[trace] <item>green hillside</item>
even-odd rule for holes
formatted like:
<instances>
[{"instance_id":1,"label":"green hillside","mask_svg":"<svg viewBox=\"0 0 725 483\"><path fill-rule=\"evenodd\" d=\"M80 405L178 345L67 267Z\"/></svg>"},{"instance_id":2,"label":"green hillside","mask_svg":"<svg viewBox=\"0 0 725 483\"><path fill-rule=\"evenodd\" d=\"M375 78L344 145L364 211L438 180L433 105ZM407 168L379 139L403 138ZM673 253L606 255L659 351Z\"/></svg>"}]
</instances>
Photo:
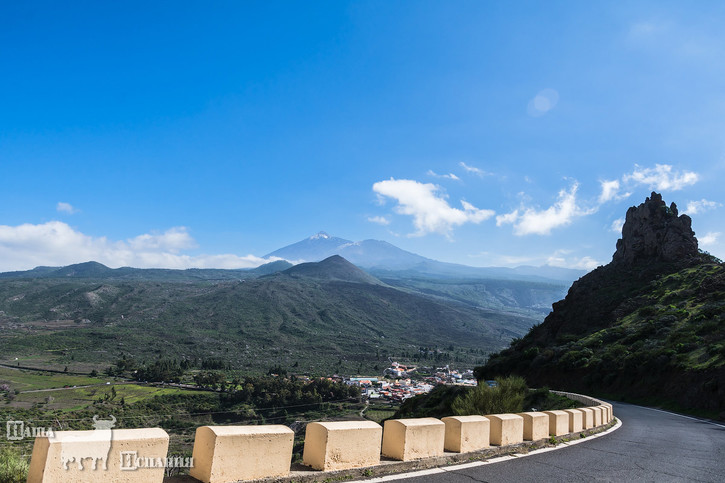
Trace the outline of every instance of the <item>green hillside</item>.
<instances>
[{"instance_id":1,"label":"green hillside","mask_svg":"<svg viewBox=\"0 0 725 483\"><path fill-rule=\"evenodd\" d=\"M50 361L58 366L107 364L126 354L145 361L157 357L192 358L219 357L235 368L259 372L278 364L295 370L328 373L336 370L352 372L380 369L388 364L388 356L414 358L421 348L440 348L442 361L470 364L480 363L488 352L499 350L514 337L522 335L537 320L531 316L473 308L462 304L438 301L375 283L348 282L336 262L333 275L325 278L317 270L311 278L297 271L242 281L194 282L166 282L75 279L71 278L7 279L0 282L0 352L7 362L18 359L29 366L34 361Z\"/></svg>"}]
</instances>

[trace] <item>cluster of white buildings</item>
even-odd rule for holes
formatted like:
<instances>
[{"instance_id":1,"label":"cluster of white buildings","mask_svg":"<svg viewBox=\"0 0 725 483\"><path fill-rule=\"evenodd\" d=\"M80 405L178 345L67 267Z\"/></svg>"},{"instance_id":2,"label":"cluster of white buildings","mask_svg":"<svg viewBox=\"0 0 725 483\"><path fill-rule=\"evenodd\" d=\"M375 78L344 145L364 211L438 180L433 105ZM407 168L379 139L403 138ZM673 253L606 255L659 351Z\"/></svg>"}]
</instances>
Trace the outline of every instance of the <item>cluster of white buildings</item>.
<instances>
[{"instance_id":1,"label":"cluster of white buildings","mask_svg":"<svg viewBox=\"0 0 725 483\"><path fill-rule=\"evenodd\" d=\"M395 402L400 402L417 395L429 392L436 386L442 384L451 384L475 386L477 382L471 370L464 371L450 370L448 366L441 368L436 368L434 374L430 376L410 378L417 375L417 368L393 362L384 372L386 378L370 377L352 377L345 379L346 383L359 386L363 396L373 400L379 399Z\"/></svg>"}]
</instances>

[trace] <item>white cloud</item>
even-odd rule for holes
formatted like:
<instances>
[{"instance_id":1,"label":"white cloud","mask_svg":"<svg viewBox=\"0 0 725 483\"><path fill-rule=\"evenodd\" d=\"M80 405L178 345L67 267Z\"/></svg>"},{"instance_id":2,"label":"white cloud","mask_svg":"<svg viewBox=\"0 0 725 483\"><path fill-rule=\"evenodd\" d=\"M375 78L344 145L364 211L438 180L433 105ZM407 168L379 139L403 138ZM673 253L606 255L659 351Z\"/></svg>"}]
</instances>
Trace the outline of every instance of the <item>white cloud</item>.
<instances>
[{"instance_id":1,"label":"white cloud","mask_svg":"<svg viewBox=\"0 0 725 483\"><path fill-rule=\"evenodd\" d=\"M557 252L547 259L547 264L552 266L575 269L580 269L589 271L594 269L601 265L601 263L589 256L568 258Z\"/></svg>"},{"instance_id":2,"label":"white cloud","mask_svg":"<svg viewBox=\"0 0 725 483\"><path fill-rule=\"evenodd\" d=\"M610 231L621 234L622 232L623 226L625 222L625 218L618 218L612 222L610 229Z\"/></svg>"},{"instance_id":3,"label":"white cloud","mask_svg":"<svg viewBox=\"0 0 725 483\"><path fill-rule=\"evenodd\" d=\"M528 114L533 117L538 117L542 116L555 107L559 100L559 95L557 91L553 89L548 88L542 90L533 97L529 102L527 108Z\"/></svg>"},{"instance_id":4,"label":"white cloud","mask_svg":"<svg viewBox=\"0 0 725 483\"><path fill-rule=\"evenodd\" d=\"M606 180L600 181L601 187L601 193L598 200L599 204L602 204L609 201L614 200L620 200L628 197L632 194L628 192L620 194L620 180Z\"/></svg>"},{"instance_id":5,"label":"white cloud","mask_svg":"<svg viewBox=\"0 0 725 483\"><path fill-rule=\"evenodd\" d=\"M182 250L197 247L196 243L190 235L185 227L174 227L161 234L142 234L127 241L131 249L141 252L148 251L162 251L166 250L172 253L177 253Z\"/></svg>"},{"instance_id":6,"label":"white cloud","mask_svg":"<svg viewBox=\"0 0 725 483\"><path fill-rule=\"evenodd\" d=\"M698 239L699 245L706 246L710 246L716 244L721 234L720 232L709 232Z\"/></svg>"},{"instance_id":7,"label":"white cloud","mask_svg":"<svg viewBox=\"0 0 725 483\"><path fill-rule=\"evenodd\" d=\"M454 174L453 173L445 174L438 174L431 170L428 170L427 174L434 177L438 178L442 178L454 180L460 180L460 178Z\"/></svg>"},{"instance_id":8,"label":"white cloud","mask_svg":"<svg viewBox=\"0 0 725 483\"><path fill-rule=\"evenodd\" d=\"M398 204L394 209L397 213L412 216L414 225L417 231L413 234L419 236L429 233L438 233L450 236L453 227L468 223L479 223L491 217L495 214L492 210L479 209L465 201L461 201L462 209L452 208L440 193L440 187L430 183L423 183L413 180L391 178L374 184L373 189L378 195L396 200Z\"/></svg>"},{"instance_id":9,"label":"white cloud","mask_svg":"<svg viewBox=\"0 0 725 483\"><path fill-rule=\"evenodd\" d=\"M464 162L460 162L459 164L466 172L474 174L481 177L490 174L479 168L472 166L468 165Z\"/></svg>"},{"instance_id":10,"label":"white cloud","mask_svg":"<svg viewBox=\"0 0 725 483\"><path fill-rule=\"evenodd\" d=\"M160 234L145 234L123 241L112 241L104 237L95 237L84 234L59 221L52 221L42 224L26 224L15 226L0 225L0 271L23 270L43 265L48 266L60 266L94 260L111 267L129 266L141 268L250 268L272 261L251 255L239 256L231 254L209 255L190 255L179 253L182 249L194 247L195 243L184 227L174 227Z\"/></svg>"},{"instance_id":11,"label":"white cloud","mask_svg":"<svg viewBox=\"0 0 725 483\"><path fill-rule=\"evenodd\" d=\"M704 198L698 201L689 201L685 209L685 213L692 215L704 212L711 209L717 208L722 206L722 204L714 201L706 200Z\"/></svg>"},{"instance_id":12,"label":"white cloud","mask_svg":"<svg viewBox=\"0 0 725 483\"><path fill-rule=\"evenodd\" d=\"M64 202L58 202L56 206L57 211L62 213L73 214L78 212L78 210L73 207L70 203Z\"/></svg>"},{"instance_id":13,"label":"white cloud","mask_svg":"<svg viewBox=\"0 0 725 483\"><path fill-rule=\"evenodd\" d=\"M366 219L370 222L382 225L389 225L391 221L387 218L383 216L372 216L374 217L369 217Z\"/></svg>"},{"instance_id":14,"label":"white cloud","mask_svg":"<svg viewBox=\"0 0 725 483\"><path fill-rule=\"evenodd\" d=\"M552 229L568 225L577 217L592 214L595 210L585 210L578 206L576 196L578 184L574 183L569 191L561 190L558 194L558 199L556 203L547 209L539 210L532 208L524 208L497 217L497 226L508 223L513 224L514 228L514 234L519 235L537 234L542 235L550 234Z\"/></svg>"},{"instance_id":15,"label":"white cloud","mask_svg":"<svg viewBox=\"0 0 725 483\"><path fill-rule=\"evenodd\" d=\"M691 171L674 171L672 165L660 164L656 164L654 168L645 168L635 165L635 170L630 174L623 176L623 181L646 185L650 188L660 191L665 190L680 190L687 186L695 184L699 179L699 175Z\"/></svg>"},{"instance_id":16,"label":"white cloud","mask_svg":"<svg viewBox=\"0 0 725 483\"><path fill-rule=\"evenodd\" d=\"M512 224L518 219L519 213L518 209L509 213L496 216L496 225L501 226L505 224Z\"/></svg>"}]
</instances>

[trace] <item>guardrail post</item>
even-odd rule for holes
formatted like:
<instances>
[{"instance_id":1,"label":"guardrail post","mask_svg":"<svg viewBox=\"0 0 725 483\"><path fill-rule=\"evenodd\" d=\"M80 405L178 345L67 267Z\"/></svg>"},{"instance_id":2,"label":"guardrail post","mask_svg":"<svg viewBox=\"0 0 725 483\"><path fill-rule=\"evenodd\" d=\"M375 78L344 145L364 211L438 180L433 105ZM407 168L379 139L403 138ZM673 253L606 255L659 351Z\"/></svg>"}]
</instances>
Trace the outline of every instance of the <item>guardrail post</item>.
<instances>
[{"instance_id":1,"label":"guardrail post","mask_svg":"<svg viewBox=\"0 0 725 483\"><path fill-rule=\"evenodd\" d=\"M490 430L491 428L490 441L491 445L502 446L519 443L523 442L523 434L524 424L523 419L520 415L514 414L495 414L486 416L490 421Z\"/></svg>"},{"instance_id":2,"label":"guardrail post","mask_svg":"<svg viewBox=\"0 0 725 483\"><path fill-rule=\"evenodd\" d=\"M204 426L197 428L193 451L194 465L189 475L206 483L216 483L285 476L289 474L292 456L294 433L290 428L282 425L260 425L258 426Z\"/></svg>"},{"instance_id":3,"label":"guardrail post","mask_svg":"<svg viewBox=\"0 0 725 483\"><path fill-rule=\"evenodd\" d=\"M344 422L317 422L309 423L306 428L303 456L304 464L323 471L345 469L368 466L379 464L381 451L381 441L383 430L379 424L371 421L346 421Z\"/></svg>"},{"instance_id":4,"label":"guardrail post","mask_svg":"<svg viewBox=\"0 0 725 483\"><path fill-rule=\"evenodd\" d=\"M485 416L471 415L469 416L456 416L441 418L445 425L445 437L444 450L453 452L462 453L476 451L490 446L490 422Z\"/></svg>"},{"instance_id":5,"label":"guardrail post","mask_svg":"<svg viewBox=\"0 0 725 483\"><path fill-rule=\"evenodd\" d=\"M27 481L29 483L63 483L71 481L80 483L113 482L163 482L169 439L168 435L162 428L134 429L112 429L113 422L108 428L85 431L56 431L52 437L44 436L35 439Z\"/></svg>"},{"instance_id":6,"label":"guardrail post","mask_svg":"<svg viewBox=\"0 0 725 483\"><path fill-rule=\"evenodd\" d=\"M403 461L407 461L426 457L442 455L444 451L445 425L442 421L434 418L416 418L410 419L387 420L384 424L383 434L382 451L383 456Z\"/></svg>"}]
</instances>

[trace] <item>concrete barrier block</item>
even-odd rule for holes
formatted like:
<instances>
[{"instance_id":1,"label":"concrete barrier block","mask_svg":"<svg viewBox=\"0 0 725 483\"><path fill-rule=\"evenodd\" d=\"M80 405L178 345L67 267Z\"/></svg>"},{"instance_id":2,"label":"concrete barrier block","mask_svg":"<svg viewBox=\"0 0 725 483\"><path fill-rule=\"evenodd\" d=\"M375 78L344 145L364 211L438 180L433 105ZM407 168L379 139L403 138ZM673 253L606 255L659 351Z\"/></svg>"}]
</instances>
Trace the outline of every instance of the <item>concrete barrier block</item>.
<instances>
[{"instance_id":1,"label":"concrete barrier block","mask_svg":"<svg viewBox=\"0 0 725 483\"><path fill-rule=\"evenodd\" d=\"M563 410L569 415L569 427L568 429L569 433L579 432L583 430L583 416L582 412L576 409Z\"/></svg>"},{"instance_id":2,"label":"concrete barrier block","mask_svg":"<svg viewBox=\"0 0 725 483\"><path fill-rule=\"evenodd\" d=\"M309 423L306 428L303 456L304 464L318 470L338 470L376 465L380 462L381 444L383 429L378 423L370 421L347 421L343 422L319 422Z\"/></svg>"},{"instance_id":3,"label":"concrete barrier block","mask_svg":"<svg viewBox=\"0 0 725 483\"><path fill-rule=\"evenodd\" d=\"M594 413L593 409L588 407L584 408L577 408L578 411L582 412L582 423L583 429L590 429L594 427Z\"/></svg>"},{"instance_id":4,"label":"concrete barrier block","mask_svg":"<svg viewBox=\"0 0 725 483\"><path fill-rule=\"evenodd\" d=\"M218 483L261 478L285 476L289 474L292 456L294 432L284 425L260 425L258 426L204 426L197 428L193 450L194 465L189 474L193 477L206 483Z\"/></svg>"},{"instance_id":5,"label":"concrete barrier block","mask_svg":"<svg viewBox=\"0 0 725 483\"><path fill-rule=\"evenodd\" d=\"M603 408L602 408L598 406L591 409L594 411L594 423L595 427L599 426L603 424Z\"/></svg>"},{"instance_id":6,"label":"concrete barrier block","mask_svg":"<svg viewBox=\"0 0 725 483\"><path fill-rule=\"evenodd\" d=\"M525 412L517 414L523 418L523 439L529 441L535 441L548 438L549 434L549 416L542 412Z\"/></svg>"},{"instance_id":7,"label":"concrete barrier block","mask_svg":"<svg viewBox=\"0 0 725 483\"><path fill-rule=\"evenodd\" d=\"M169 439L168 434L161 428L139 429L112 429L113 422L105 429L101 428L88 431L57 431L52 436L35 438L27 483L94 482L126 482L131 483L162 482L164 477Z\"/></svg>"},{"instance_id":8,"label":"concrete barrier block","mask_svg":"<svg viewBox=\"0 0 725 483\"><path fill-rule=\"evenodd\" d=\"M456 416L441 418L445 425L445 433L444 450L452 452L463 453L475 451L489 447L490 443L490 422L486 417L477 415L472 415L468 416Z\"/></svg>"},{"instance_id":9,"label":"concrete barrier block","mask_svg":"<svg viewBox=\"0 0 725 483\"><path fill-rule=\"evenodd\" d=\"M556 410L552 411L544 411L549 417L549 434L553 436L559 436L564 435L569 433L569 415L565 412L561 410Z\"/></svg>"},{"instance_id":10,"label":"concrete barrier block","mask_svg":"<svg viewBox=\"0 0 725 483\"><path fill-rule=\"evenodd\" d=\"M386 420L384 424L382 450L383 455L397 460L406 461L433 456L442 455L444 451L445 431L445 424L440 420L433 418L417 418L411 419Z\"/></svg>"},{"instance_id":11,"label":"concrete barrier block","mask_svg":"<svg viewBox=\"0 0 725 483\"><path fill-rule=\"evenodd\" d=\"M514 414L495 414L486 416L490 421L490 445L502 446L519 443L523 442L523 432L524 424L523 419L520 415Z\"/></svg>"}]
</instances>

